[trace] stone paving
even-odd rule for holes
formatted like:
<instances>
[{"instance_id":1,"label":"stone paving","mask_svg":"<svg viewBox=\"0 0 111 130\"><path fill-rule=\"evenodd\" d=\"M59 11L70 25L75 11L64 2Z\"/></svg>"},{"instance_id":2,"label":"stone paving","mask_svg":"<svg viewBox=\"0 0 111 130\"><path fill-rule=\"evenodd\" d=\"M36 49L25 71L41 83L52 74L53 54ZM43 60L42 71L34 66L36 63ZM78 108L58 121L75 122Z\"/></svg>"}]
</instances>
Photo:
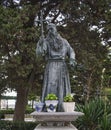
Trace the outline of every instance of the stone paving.
<instances>
[{"instance_id":1,"label":"stone paving","mask_svg":"<svg viewBox=\"0 0 111 130\"><path fill-rule=\"evenodd\" d=\"M28 122L35 122L35 119L31 118L25 118L25 121ZM14 119L12 118L7 118L3 119L0 120L3 120L12 121Z\"/></svg>"}]
</instances>

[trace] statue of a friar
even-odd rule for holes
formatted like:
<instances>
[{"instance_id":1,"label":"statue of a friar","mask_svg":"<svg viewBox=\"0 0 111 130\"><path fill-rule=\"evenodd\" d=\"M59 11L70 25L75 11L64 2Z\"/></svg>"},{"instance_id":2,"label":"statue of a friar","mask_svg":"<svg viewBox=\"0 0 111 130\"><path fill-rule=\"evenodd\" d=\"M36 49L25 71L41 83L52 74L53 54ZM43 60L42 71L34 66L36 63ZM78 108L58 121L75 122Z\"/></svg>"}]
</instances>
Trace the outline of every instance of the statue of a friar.
<instances>
[{"instance_id":1,"label":"statue of a friar","mask_svg":"<svg viewBox=\"0 0 111 130\"><path fill-rule=\"evenodd\" d=\"M47 27L48 33L46 38L42 37L40 39L37 44L37 48L36 51L37 55L42 54L40 55L44 55L47 61L47 63L44 74L43 88L42 93L42 97L41 101L44 102L47 95L47 94L52 93L56 94L56 97L57 95L59 101L58 106L58 110L56 111L62 111L62 104L64 96L65 96L70 93L71 93L70 81L69 76L68 70L65 61L66 56L68 56L70 60L70 64L71 66L75 66L76 62L75 61L75 53L74 51L69 44L67 40L61 37L60 34L58 34L56 27L56 25L52 23L51 23L47 25Z\"/></svg>"}]
</instances>

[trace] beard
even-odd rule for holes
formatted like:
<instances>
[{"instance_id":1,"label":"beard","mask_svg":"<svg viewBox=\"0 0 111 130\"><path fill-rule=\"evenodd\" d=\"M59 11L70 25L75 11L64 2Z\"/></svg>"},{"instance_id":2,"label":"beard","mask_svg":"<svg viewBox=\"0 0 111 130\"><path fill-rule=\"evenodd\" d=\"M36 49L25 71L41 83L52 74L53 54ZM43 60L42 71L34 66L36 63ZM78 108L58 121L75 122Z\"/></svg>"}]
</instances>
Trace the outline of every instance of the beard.
<instances>
[{"instance_id":1,"label":"beard","mask_svg":"<svg viewBox=\"0 0 111 130\"><path fill-rule=\"evenodd\" d=\"M49 35L47 38L47 40L51 48L55 51L60 51L62 49L63 45L63 41L61 36L59 35Z\"/></svg>"}]
</instances>

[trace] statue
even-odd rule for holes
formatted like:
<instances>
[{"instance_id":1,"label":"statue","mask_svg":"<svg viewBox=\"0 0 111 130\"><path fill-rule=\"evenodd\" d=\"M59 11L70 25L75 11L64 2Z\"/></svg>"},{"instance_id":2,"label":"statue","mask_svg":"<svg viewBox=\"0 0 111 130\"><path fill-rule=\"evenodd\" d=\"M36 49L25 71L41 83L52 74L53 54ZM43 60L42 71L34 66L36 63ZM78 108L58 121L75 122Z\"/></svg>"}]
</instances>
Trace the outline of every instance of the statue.
<instances>
[{"instance_id":1,"label":"statue","mask_svg":"<svg viewBox=\"0 0 111 130\"><path fill-rule=\"evenodd\" d=\"M70 82L69 75L66 63L65 62L65 58L68 56L70 60L70 65L74 67L76 65L75 58L75 53L74 51L69 44L67 40L61 37L60 34L58 34L56 27L56 25L52 23L50 23L47 27L48 33L46 38L45 38L42 36L38 42L37 45L36 51L37 55L40 55L45 56L46 61L47 59L47 64L45 69L44 76L43 86L42 95L41 101L44 102L45 98L48 95L46 94L53 93L57 95L59 102L58 107L58 111L62 111L62 107L63 97L71 92Z\"/></svg>"}]
</instances>

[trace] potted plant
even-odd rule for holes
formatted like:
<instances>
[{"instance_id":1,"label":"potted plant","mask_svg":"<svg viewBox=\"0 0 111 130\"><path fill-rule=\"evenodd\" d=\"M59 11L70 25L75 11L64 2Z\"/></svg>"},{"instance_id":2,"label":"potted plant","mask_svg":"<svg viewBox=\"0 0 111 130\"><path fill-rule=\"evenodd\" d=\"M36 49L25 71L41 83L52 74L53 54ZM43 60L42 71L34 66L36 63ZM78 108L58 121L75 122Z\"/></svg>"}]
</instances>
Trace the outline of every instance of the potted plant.
<instances>
[{"instance_id":1,"label":"potted plant","mask_svg":"<svg viewBox=\"0 0 111 130\"><path fill-rule=\"evenodd\" d=\"M63 107L65 112L73 112L75 108L75 105L74 98L71 94L67 94L64 98Z\"/></svg>"},{"instance_id":2,"label":"potted plant","mask_svg":"<svg viewBox=\"0 0 111 130\"><path fill-rule=\"evenodd\" d=\"M41 112L44 106L44 103L40 102L37 102L35 105L35 109L37 112Z\"/></svg>"},{"instance_id":3,"label":"potted plant","mask_svg":"<svg viewBox=\"0 0 111 130\"><path fill-rule=\"evenodd\" d=\"M35 110L38 112L42 112L44 105L44 103L40 101L40 97L36 97L35 104Z\"/></svg>"},{"instance_id":4,"label":"potted plant","mask_svg":"<svg viewBox=\"0 0 111 130\"><path fill-rule=\"evenodd\" d=\"M47 112L56 112L56 110L58 102L58 98L55 94L51 93L49 94L45 97L45 101Z\"/></svg>"}]
</instances>

